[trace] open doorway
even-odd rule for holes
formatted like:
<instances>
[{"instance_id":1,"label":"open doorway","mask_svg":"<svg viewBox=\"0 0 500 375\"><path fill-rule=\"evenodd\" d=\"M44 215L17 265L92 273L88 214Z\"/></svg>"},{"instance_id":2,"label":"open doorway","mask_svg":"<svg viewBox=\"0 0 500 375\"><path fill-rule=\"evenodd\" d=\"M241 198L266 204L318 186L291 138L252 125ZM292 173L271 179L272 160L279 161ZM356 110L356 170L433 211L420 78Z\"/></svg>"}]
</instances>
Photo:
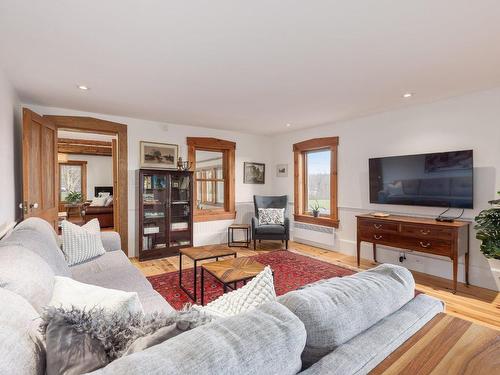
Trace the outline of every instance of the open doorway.
<instances>
[{"instance_id":1,"label":"open doorway","mask_svg":"<svg viewBox=\"0 0 500 375\"><path fill-rule=\"evenodd\" d=\"M22 210L24 219L31 217L39 217L47 221L57 229L59 212L68 215L64 204L68 203L68 194L71 190L81 194L82 206L95 197L104 198L105 205L112 203L112 224L108 228L113 229L120 234L122 250L128 254L128 173L127 150L127 125L89 117L46 115L42 116L24 107L23 109L23 198L19 205ZM91 146L86 142L93 142L97 153L106 147L109 154L109 144L103 145L96 142L111 142L111 150L112 168L107 174L112 176L111 186L109 180L88 186L89 169L89 160L82 160L85 154L80 151L76 152L77 158L70 157L69 149L84 145ZM69 215L76 215L75 222L85 223L84 215L90 215L90 212L81 213L83 207L69 207L74 211ZM74 173L73 180L61 183L60 172L64 174ZM81 133L75 138L69 137L69 133ZM69 132L60 134L63 141L59 142L59 130ZM99 140L90 138L92 134L96 137L106 136Z\"/></svg>"},{"instance_id":2,"label":"open doorway","mask_svg":"<svg viewBox=\"0 0 500 375\"><path fill-rule=\"evenodd\" d=\"M100 226L102 230L114 230L114 187L117 183L114 168L117 164L116 144L117 136L93 133L94 132L75 131L58 128L58 158L59 182L57 187L59 196L59 220L65 219L78 225L82 225L93 219L98 219Z\"/></svg>"}]
</instances>

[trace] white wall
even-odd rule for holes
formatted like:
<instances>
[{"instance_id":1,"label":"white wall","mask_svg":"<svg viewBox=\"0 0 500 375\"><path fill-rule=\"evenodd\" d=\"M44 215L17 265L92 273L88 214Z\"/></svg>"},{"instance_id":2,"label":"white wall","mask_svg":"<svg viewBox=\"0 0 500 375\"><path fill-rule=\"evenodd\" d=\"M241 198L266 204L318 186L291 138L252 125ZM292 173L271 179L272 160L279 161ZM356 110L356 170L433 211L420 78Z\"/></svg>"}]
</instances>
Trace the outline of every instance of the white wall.
<instances>
[{"instance_id":1,"label":"white wall","mask_svg":"<svg viewBox=\"0 0 500 375\"><path fill-rule=\"evenodd\" d=\"M251 218L253 194L270 194L272 190L271 186L274 170L271 166L272 144L271 137L267 137L214 129L171 124L100 114L26 104L25 106L42 115L47 114L89 116L121 123L128 125L129 213L129 256L136 256L136 214L136 191L137 187L136 170L140 168L139 147L139 141L148 141L170 143L179 145L179 155L187 161L187 154L186 137L213 137L236 142L236 187L235 195L237 215L236 222L250 222ZM233 222L231 220L198 223L194 224L194 245L222 243L226 240L226 227ZM266 185L243 184L243 164L247 161L266 163Z\"/></svg>"},{"instance_id":2,"label":"white wall","mask_svg":"<svg viewBox=\"0 0 500 375\"><path fill-rule=\"evenodd\" d=\"M113 166L112 157L108 156L89 155L71 154L67 154L68 160L87 161L87 199L89 200L94 198L94 186L113 186Z\"/></svg>"},{"instance_id":3,"label":"white wall","mask_svg":"<svg viewBox=\"0 0 500 375\"><path fill-rule=\"evenodd\" d=\"M136 183L135 170L139 168L139 140L180 144L180 156L187 158L185 140L187 136L206 136L231 140L237 142L236 159L236 182L237 222L248 222L252 214L252 194L289 194L291 206L293 199L293 143L316 137L339 136L339 200L340 228L332 233L325 231L312 231L305 226L293 229L292 233L310 242L349 254L355 254L355 215L376 210L382 210L396 213L427 216L435 216L442 210L438 208L375 205L369 203L368 180L368 159L372 157L467 149L474 149L475 177L475 210L466 210L464 218L471 219L481 210L488 207L487 201L494 198L500 186L500 177L497 171L500 166L500 89L497 89L388 112L339 123L268 137L204 128L168 124L135 119L29 105L34 111L41 114L86 115L128 124L129 177L129 256L135 256L135 207ZM471 256L470 279L473 284L495 289L500 289L500 262L487 260L479 251L479 242L474 239L476 233L471 229ZM451 279L451 263L446 258L408 254L404 265L408 268ZM195 245L225 242L226 228L231 221L195 223ZM243 185L243 161L266 162L266 185ZM398 263L399 252L381 249L378 258L383 262ZM275 176L276 164L289 164L288 178L279 178ZM370 246L365 245L362 250L364 258L371 258ZM459 278L463 281L463 265L459 269Z\"/></svg>"},{"instance_id":4,"label":"white wall","mask_svg":"<svg viewBox=\"0 0 500 375\"><path fill-rule=\"evenodd\" d=\"M3 182L0 189L0 235L18 219L20 215L20 211L16 207L21 200L20 169L20 157L14 157L20 155L20 131L19 112L20 108L18 99L10 84L3 73L0 69L0 138L2 142L0 149L0 169Z\"/></svg>"},{"instance_id":5,"label":"white wall","mask_svg":"<svg viewBox=\"0 0 500 375\"><path fill-rule=\"evenodd\" d=\"M471 220L480 210L489 207L487 201L495 198L500 185L500 88L436 102L383 113L350 121L312 128L277 136L273 140L273 165L285 163L289 165L288 178L273 178L273 189L275 193L288 194L293 201L293 161L292 144L297 142L316 137L339 136L339 158L338 162L340 227L334 235L324 236L319 240L326 249L332 247L350 255L355 253L356 222L355 215L377 210L434 217L443 209L435 208L369 204L368 159L374 157L467 149L474 149L474 210L466 210L464 217ZM471 230L471 256L470 279L473 284L495 289L500 288L500 261L488 262L479 249L479 243L475 238L475 231ZM451 262L444 258L410 254L404 264L408 268L444 277L451 278ZM378 256L381 262L398 263L399 252L381 249ZM371 259L371 246L367 245L362 249L362 256ZM318 242L318 236L312 231L309 240ZM463 280L463 266L459 270L460 279ZM307 236L302 229L300 236Z\"/></svg>"}]
</instances>

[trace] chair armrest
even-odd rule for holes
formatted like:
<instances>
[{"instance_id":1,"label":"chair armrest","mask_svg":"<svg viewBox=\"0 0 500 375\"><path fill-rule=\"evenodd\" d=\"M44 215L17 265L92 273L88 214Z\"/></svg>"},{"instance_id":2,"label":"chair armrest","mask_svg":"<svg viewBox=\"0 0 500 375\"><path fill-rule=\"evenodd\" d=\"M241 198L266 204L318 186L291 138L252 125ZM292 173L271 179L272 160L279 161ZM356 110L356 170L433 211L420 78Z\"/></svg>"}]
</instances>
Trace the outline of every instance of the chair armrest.
<instances>
[{"instance_id":1,"label":"chair armrest","mask_svg":"<svg viewBox=\"0 0 500 375\"><path fill-rule=\"evenodd\" d=\"M121 250L121 239L119 233L112 231L104 231L102 232L101 233L101 238L103 245L104 249L108 252L112 251Z\"/></svg>"},{"instance_id":2,"label":"chair armrest","mask_svg":"<svg viewBox=\"0 0 500 375\"><path fill-rule=\"evenodd\" d=\"M256 217L252 217L252 232L253 236L255 234L255 230L259 225L258 218Z\"/></svg>"},{"instance_id":3,"label":"chair armrest","mask_svg":"<svg viewBox=\"0 0 500 375\"><path fill-rule=\"evenodd\" d=\"M291 220L287 217L285 217L284 222L285 230L287 234L289 233L290 221Z\"/></svg>"}]
</instances>

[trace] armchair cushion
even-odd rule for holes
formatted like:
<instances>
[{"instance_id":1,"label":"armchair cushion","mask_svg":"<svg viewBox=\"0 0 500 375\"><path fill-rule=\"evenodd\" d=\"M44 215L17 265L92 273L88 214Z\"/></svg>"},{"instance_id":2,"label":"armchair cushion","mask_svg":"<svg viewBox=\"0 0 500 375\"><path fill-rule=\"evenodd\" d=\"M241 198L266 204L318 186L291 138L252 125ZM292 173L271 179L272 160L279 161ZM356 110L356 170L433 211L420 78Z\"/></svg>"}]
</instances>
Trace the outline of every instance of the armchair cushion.
<instances>
[{"instance_id":1,"label":"armchair cushion","mask_svg":"<svg viewBox=\"0 0 500 375\"><path fill-rule=\"evenodd\" d=\"M258 234L285 234L286 230L285 226L283 225L274 225L268 224L270 225L265 225L257 226L255 229L255 233Z\"/></svg>"}]
</instances>

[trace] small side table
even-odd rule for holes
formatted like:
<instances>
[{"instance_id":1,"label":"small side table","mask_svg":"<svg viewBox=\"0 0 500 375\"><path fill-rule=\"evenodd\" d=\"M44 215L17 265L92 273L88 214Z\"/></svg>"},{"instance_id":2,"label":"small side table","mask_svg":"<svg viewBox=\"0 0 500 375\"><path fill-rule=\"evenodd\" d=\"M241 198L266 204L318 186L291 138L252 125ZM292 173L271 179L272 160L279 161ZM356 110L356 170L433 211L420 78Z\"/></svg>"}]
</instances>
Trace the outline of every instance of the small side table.
<instances>
[{"instance_id":1,"label":"small side table","mask_svg":"<svg viewBox=\"0 0 500 375\"><path fill-rule=\"evenodd\" d=\"M237 252L226 247L219 245L208 246L187 248L179 250L179 286L196 304L197 298L197 262L204 260L213 259L217 261L219 257L229 256L233 256L236 258ZM184 255L193 260L194 264L193 294L182 285L182 256Z\"/></svg>"},{"instance_id":2,"label":"small side table","mask_svg":"<svg viewBox=\"0 0 500 375\"><path fill-rule=\"evenodd\" d=\"M248 248L251 241L251 226L247 224L231 224L228 228L228 232L227 237L228 235L227 243L228 247L246 247ZM243 230L245 233L245 240L243 241L235 241L234 238L234 232L235 228L237 230Z\"/></svg>"}]
</instances>

